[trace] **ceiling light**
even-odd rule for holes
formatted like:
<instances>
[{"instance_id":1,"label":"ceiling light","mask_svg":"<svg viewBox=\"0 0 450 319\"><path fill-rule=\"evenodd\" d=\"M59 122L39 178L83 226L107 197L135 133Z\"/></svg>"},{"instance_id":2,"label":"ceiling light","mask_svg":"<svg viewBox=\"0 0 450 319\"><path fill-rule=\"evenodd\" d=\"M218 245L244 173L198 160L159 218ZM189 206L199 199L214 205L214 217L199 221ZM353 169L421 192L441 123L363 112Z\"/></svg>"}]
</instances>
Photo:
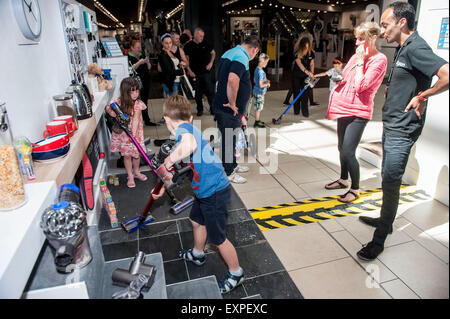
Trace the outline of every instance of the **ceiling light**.
<instances>
[{"instance_id":1,"label":"ceiling light","mask_svg":"<svg viewBox=\"0 0 450 319\"><path fill-rule=\"evenodd\" d=\"M143 13L145 6L146 8L147 0L139 0L138 7L138 22L142 22L143 17Z\"/></svg>"},{"instance_id":2,"label":"ceiling light","mask_svg":"<svg viewBox=\"0 0 450 319\"><path fill-rule=\"evenodd\" d=\"M183 1L182 3L181 3L167 14L166 17L166 19L168 19L178 12L183 9L184 5Z\"/></svg>"},{"instance_id":3,"label":"ceiling light","mask_svg":"<svg viewBox=\"0 0 450 319\"><path fill-rule=\"evenodd\" d=\"M119 26L123 28L124 26L120 21L105 8L98 0L94 0L94 4L97 9L98 7L98 9L112 20L118 24Z\"/></svg>"}]
</instances>

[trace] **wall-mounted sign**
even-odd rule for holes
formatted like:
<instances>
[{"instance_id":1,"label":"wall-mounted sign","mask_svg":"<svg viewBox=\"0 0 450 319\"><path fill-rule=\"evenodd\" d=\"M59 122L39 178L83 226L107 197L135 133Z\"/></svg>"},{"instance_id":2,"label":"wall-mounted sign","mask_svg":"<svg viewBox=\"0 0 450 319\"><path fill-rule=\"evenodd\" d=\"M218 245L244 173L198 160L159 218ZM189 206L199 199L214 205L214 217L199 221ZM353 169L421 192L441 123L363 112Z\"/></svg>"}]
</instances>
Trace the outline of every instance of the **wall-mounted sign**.
<instances>
[{"instance_id":1,"label":"wall-mounted sign","mask_svg":"<svg viewBox=\"0 0 450 319\"><path fill-rule=\"evenodd\" d=\"M439 37L438 44L438 49L448 50L449 48L449 17L447 17L442 19Z\"/></svg>"}]
</instances>

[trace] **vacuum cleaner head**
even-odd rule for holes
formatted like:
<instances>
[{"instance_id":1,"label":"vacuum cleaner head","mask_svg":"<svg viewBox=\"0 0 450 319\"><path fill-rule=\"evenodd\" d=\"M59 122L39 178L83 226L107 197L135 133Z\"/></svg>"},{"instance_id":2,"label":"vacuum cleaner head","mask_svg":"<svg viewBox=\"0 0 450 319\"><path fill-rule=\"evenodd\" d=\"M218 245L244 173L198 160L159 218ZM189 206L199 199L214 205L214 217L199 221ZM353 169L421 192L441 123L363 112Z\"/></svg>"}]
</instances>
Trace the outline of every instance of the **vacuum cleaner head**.
<instances>
[{"instance_id":1,"label":"vacuum cleaner head","mask_svg":"<svg viewBox=\"0 0 450 319\"><path fill-rule=\"evenodd\" d=\"M133 281L140 275L147 276L148 280L142 289L144 291L148 291L153 284L156 272L156 267L152 265L145 264L145 254L140 250L135 257L130 265L128 270L119 268L115 269L112 274L112 280L115 285L123 286L127 286Z\"/></svg>"},{"instance_id":2,"label":"vacuum cleaner head","mask_svg":"<svg viewBox=\"0 0 450 319\"><path fill-rule=\"evenodd\" d=\"M127 221L121 223L122 228L127 232L129 233L134 231L139 228L148 224L154 221L155 220L153 216L152 215L148 215L144 218L143 216L139 216Z\"/></svg>"}]
</instances>

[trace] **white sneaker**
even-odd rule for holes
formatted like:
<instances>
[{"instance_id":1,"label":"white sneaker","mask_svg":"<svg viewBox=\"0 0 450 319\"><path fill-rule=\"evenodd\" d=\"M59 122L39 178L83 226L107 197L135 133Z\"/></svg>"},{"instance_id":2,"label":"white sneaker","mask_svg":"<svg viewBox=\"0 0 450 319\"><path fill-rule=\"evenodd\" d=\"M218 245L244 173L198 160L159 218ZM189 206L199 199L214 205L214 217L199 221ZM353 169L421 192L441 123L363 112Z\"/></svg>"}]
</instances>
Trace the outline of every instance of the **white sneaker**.
<instances>
[{"instance_id":1,"label":"white sneaker","mask_svg":"<svg viewBox=\"0 0 450 319\"><path fill-rule=\"evenodd\" d=\"M228 177L229 181L234 183L241 184L246 183L247 181L247 179L239 175L235 172L234 172L229 176Z\"/></svg>"},{"instance_id":2,"label":"white sneaker","mask_svg":"<svg viewBox=\"0 0 450 319\"><path fill-rule=\"evenodd\" d=\"M249 171L249 167L248 166L238 165L235 170L234 172L237 173L244 173Z\"/></svg>"}]
</instances>

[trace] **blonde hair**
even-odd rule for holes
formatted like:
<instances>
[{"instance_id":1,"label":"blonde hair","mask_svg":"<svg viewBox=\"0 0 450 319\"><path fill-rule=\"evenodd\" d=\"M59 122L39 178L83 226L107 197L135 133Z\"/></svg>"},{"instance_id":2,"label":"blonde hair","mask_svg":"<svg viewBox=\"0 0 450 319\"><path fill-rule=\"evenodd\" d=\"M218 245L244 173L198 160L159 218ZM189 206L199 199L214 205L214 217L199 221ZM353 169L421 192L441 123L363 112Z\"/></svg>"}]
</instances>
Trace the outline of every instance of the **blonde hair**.
<instances>
[{"instance_id":1,"label":"blonde hair","mask_svg":"<svg viewBox=\"0 0 450 319\"><path fill-rule=\"evenodd\" d=\"M358 35L363 37L366 39L368 39L375 35L379 38L381 31L380 26L375 22L366 22L362 23L354 29L354 33L356 37Z\"/></svg>"},{"instance_id":2,"label":"blonde hair","mask_svg":"<svg viewBox=\"0 0 450 319\"><path fill-rule=\"evenodd\" d=\"M189 121L191 116L191 105L189 101L184 96L178 95L172 95L167 99L163 105L163 114L173 120Z\"/></svg>"},{"instance_id":3,"label":"blonde hair","mask_svg":"<svg viewBox=\"0 0 450 319\"><path fill-rule=\"evenodd\" d=\"M298 58L302 58L308 53L310 53L311 47L311 42L308 36L304 36L306 37L299 38L296 43L294 47L294 55L298 57ZM306 44L309 44L308 49L306 49Z\"/></svg>"},{"instance_id":4,"label":"blonde hair","mask_svg":"<svg viewBox=\"0 0 450 319\"><path fill-rule=\"evenodd\" d=\"M270 59L270 58L267 54L263 53L262 52L259 56L258 61L258 63L265 62L265 61Z\"/></svg>"}]
</instances>

